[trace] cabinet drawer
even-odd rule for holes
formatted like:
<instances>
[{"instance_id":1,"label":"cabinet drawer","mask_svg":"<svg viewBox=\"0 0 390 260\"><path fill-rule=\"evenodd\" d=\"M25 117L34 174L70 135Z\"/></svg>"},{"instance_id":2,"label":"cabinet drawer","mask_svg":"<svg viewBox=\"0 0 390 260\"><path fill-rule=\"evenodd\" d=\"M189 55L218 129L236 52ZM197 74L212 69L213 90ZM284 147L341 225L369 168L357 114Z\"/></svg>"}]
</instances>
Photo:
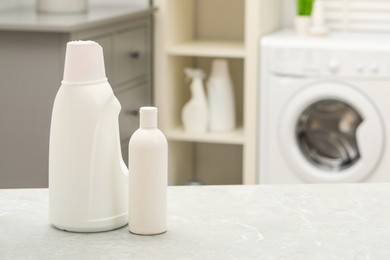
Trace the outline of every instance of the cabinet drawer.
<instances>
[{"instance_id":1,"label":"cabinet drawer","mask_svg":"<svg viewBox=\"0 0 390 260\"><path fill-rule=\"evenodd\" d=\"M140 107L149 105L148 99L147 95L148 95L147 89L145 85L141 85L134 88L130 88L115 94L121 104L122 108L119 117L119 125L121 141L124 142L129 141L129 139L133 133L139 126L139 109Z\"/></svg>"},{"instance_id":2,"label":"cabinet drawer","mask_svg":"<svg viewBox=\"0 0 390 260\"><path fill-rule=\"evenodd\" d=\"M120 84L138 77L145 75L147 70L147 42L146 27L140 27L138 28L129 30L117 33L114 37L115 37L114 44L115 42L115 85Z\"/></svg>"}]
</instances>

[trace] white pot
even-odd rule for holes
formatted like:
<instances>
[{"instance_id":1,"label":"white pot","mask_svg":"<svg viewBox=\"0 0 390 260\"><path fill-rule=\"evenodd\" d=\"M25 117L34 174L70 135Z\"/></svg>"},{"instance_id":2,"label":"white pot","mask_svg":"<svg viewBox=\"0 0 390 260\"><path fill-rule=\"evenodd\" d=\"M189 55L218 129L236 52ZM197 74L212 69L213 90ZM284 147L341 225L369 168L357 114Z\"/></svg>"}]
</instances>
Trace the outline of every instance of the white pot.
<instances>
[{"instance_id":1,"label":"white pot","mask_svg":"<svg viewBox=\"0 0 390 260\"><path fill-rule=\"evenodd\" d=\"M295 29L296 32L301 35L306 35L310 26L311 20L310 16L296 16L295 19L294 23Z\"/></svg>"},{"instance_id":2,"label":"white pot","mask_svg":"<svg viewBox=\"0 0 390 260\"><path fill-rule=\"evenodd\" d=\"M38 12L49 13L79 13L86 12L88 9L88 0L36 0L36 4Z\"/></svg>"}]
</instances>

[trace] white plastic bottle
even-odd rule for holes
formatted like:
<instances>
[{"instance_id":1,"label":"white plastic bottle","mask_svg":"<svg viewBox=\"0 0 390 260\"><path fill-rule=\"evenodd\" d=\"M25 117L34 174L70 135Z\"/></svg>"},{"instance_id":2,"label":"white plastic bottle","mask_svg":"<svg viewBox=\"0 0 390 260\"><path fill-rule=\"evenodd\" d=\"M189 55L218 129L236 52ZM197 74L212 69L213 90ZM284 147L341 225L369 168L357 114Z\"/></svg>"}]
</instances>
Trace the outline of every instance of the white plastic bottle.
<instances>
[{"instance_id":1,"label":"white plastic bottle","mask_svg":"<svg viewBox=\"0 0 390 260\"><path fill-rule=\"evenodd\" d=\"M181 114L183 126L185 131L192 133L203 133L207 131L208 125L208 112L206 95L204 89L203 80L205 76L204 72L199 69L194 69L186 68L185 71L186 76L191 80L190 91L191 89L191 98L184 106Z\"/></svg>"},{"instance_id":2,"label":"white plastic bottle","mask_svg":"<svg viewBox=\"0 0 390 260\"><path fill-rule=\"evenodd\" d=\"M318 0L314 1L312 13L311 18L311 25L309 28L309 33L313 35L322 36L326 35L328 33L328 29L326 25L325 18L324 4L322 0Z\"/></svg>"},{"instance_id":3,"label":"white plastic bottle","mask_svg":"<svg viewBox=\"0 0 390 260\"><path fill-rule=\"evenodd\" d=\"M157 127L157 108L153 107L140 107L140 125L139 129L135 131L130 140L129 145L129 231L134 234L149 235L161 234L167 231L167 221L166 217L167 203L167 191L168 149L167 141L164 135Z\"/></svg>"},{"instance_id":4,"label":"white plastic bottle","mask_svg":"<svg viewBox=\"0 0 390 260\"><path fill-rule=\"evenodd\" d=\"M67 44L63 82L55 99L52 115L50 137L49 160L49 183L50 217L51 223L59 229L77 232L94 232L110 230L126 225L128 220L127 185L128 171L122 159L119 134L118 117L121 107L112 90L106 78L103 57L103 51L100 45L92 41L74 41Z\"/></svg>"},{"instance_id":5,"label":"white plastic bottle","mask_svg":"<svg viewBox=\"0 0 390 260\"><path fill-rule=\"evenodd\" d=\"M228 131L232 130L236 127L235 106L235 102L233 86L232 81L230 77L227 60L223 59L215 59L212 64L212 68L210 76L207 82L208 94L209 122L209 131L214 132Z\"/></svg>"}]
</instances>

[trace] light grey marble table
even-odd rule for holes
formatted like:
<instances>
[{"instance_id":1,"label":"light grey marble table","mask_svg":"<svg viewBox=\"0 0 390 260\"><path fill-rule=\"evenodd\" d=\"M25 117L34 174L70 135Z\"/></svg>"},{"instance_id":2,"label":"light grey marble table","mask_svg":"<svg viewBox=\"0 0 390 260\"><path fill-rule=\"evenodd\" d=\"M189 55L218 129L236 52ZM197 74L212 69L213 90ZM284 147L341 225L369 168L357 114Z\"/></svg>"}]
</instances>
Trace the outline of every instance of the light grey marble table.
<instances>
[{"instance_id":1,"label":"light grey marble table","mask_svg":"<svg viewBox=\"0 0 390 260\"><path fill-rule=\"evenodd\" d=\"M269 186L204 186L168 187L168 233L156 236L139 236L128 233L127 226L110 232L86 234L63 232L49 225L48 212L48 189L0 190L0 259L297 259L301 260L310 259L381 259L386 260L390 259L390 184L342 184L340 185L291 185Z\"/></svg>"}]
</instances>

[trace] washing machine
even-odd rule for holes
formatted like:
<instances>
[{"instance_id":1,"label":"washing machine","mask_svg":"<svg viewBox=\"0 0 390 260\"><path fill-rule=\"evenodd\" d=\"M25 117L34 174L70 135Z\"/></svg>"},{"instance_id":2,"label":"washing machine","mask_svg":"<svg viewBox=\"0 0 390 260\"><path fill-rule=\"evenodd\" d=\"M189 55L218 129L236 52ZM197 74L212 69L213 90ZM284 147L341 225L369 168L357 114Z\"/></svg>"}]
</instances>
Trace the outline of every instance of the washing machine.
<instances>
[{"instance_id":1,"label":"washing machine","mask_svg":"<svg viewBox=\"0 0 390 260\"><path fill-rule=\"evenodd\" d=\"M340 33L333 33L325 37L298 36L293 31L282 31L263 37L260 42L261 54L261 78L259 104L260 111L258 147L259 156L258 173L258 183L263 184L322 183L367 182L390 182L390 153L389 149L390 119L390 36Z\"/></svg>"}]
</instances>

